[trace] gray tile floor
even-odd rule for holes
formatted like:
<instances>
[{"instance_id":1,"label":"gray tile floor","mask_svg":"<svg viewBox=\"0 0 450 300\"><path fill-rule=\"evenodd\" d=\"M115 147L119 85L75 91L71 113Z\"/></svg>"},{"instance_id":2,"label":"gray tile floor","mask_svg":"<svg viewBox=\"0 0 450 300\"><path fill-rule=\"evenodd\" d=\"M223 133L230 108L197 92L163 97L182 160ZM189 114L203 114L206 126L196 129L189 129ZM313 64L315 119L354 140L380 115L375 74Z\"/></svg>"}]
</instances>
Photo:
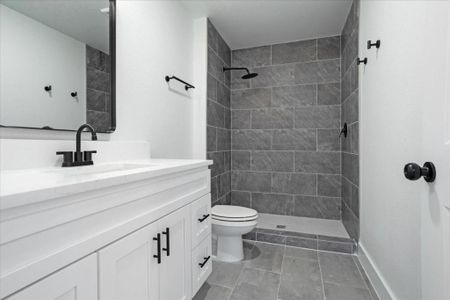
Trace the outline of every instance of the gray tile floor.
<instances>
[{"instance_id":1,"label":"gray tile floor","mask_svg":"<svg viewBox=\"0 0 450 300\"><path fill-rule=\"evenodd\" d=\"M237 263L226 263L213 261L213 272L194 298L196 300L314 300L378 300L356 257L351 255L333 253L255 242L244 242L245 257L244 261Z\"/></svg>"}]
</instances>

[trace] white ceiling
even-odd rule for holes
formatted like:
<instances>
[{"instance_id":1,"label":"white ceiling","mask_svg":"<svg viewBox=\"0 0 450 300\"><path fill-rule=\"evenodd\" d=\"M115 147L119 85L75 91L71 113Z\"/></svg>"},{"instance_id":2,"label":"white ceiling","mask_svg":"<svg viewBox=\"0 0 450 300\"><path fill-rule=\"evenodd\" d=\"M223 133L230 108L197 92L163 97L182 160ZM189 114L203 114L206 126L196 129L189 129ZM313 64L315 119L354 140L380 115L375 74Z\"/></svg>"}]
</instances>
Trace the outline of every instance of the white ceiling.
<instances>
[{"instance_id":1,"label":"white ceiling","mask_svg":"<svg viewBox=\"0 0 450 300\"><path fill-rule=\"evenodd\" d=\"M231 48L236 49L259 46L284 42L331 36L340 34L351 6L351 0L251 0L244 1L222 0L188 1L181 1L193 17L208 17Z\"/></svg>"},{"instance_id":2,"label":"white ceiling","mask_svg":"<svg viewBox=\"0 0 450 300\"><path fill-rule=\"evenodd\" d=\"M109 0L74 0L70 1L50 0L1 0L0 3L50 27L104 52L109 54L109 18L107 14L100 12L100 9L109 7Z\"/></svg>"}]
</instances>

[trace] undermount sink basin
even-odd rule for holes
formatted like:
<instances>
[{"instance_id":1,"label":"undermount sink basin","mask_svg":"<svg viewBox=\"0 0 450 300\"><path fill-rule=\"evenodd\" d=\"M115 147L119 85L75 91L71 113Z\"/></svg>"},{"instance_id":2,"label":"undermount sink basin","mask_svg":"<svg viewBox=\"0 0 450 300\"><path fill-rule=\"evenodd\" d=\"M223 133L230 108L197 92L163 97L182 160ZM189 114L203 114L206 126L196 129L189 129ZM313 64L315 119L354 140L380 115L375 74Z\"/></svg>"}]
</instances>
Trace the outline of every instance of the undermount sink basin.
<instances>
[{"instance_id":1,"label":"undermount sink basin","mask_svg":"<svg viewBox=\"0 0 450 300\"><path fill-rule=\"evenodd\" d=\"M50 171L50 172L55 173L66 175L89 175L102 174L112 172L121 171L125 171L155 166L156 165L149 164L127 163L118 163L114 164L92 165L87 166L69 167L59 169Z\"/></svg>"}]
</instances>

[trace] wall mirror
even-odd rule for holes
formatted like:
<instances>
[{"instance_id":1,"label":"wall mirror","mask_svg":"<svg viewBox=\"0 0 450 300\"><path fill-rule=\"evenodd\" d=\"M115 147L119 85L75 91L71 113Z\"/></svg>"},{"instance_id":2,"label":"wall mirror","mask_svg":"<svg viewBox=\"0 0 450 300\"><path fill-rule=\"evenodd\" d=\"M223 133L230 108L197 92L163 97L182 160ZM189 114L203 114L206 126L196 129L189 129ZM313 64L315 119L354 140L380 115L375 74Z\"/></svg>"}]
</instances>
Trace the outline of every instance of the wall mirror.
<instances>
[{"instance_id":1,"label":"wall mirror","mask_svg":"<svg viewBox=\"0 0 450 300\"><path fill-rule=\"evenodd\" d=\"M0 127L12 127L54 130L75 130L82 124L89 123L99 132L114 132L115 126L115 0L19 0L0 0Z\"/></svg>"}]
</instances>

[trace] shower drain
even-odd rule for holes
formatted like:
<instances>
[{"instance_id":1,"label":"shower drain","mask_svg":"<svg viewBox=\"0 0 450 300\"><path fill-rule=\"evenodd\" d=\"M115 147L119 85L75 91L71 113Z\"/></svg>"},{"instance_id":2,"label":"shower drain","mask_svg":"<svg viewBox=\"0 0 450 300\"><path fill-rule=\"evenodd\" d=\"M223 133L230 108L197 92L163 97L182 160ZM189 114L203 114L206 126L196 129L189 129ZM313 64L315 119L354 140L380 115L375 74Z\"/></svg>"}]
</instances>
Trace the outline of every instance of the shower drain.
<instances>
[{"instance_id":1,"label":"shower drain","mask_svg":"<svg viewBox=\"0 0 450 300\"><path fill-rule=\"evenodd\" d=\"M276 225L276 228L281 229L285 229L286 227L286 225Z\"/></svg>"}]
</instances>

